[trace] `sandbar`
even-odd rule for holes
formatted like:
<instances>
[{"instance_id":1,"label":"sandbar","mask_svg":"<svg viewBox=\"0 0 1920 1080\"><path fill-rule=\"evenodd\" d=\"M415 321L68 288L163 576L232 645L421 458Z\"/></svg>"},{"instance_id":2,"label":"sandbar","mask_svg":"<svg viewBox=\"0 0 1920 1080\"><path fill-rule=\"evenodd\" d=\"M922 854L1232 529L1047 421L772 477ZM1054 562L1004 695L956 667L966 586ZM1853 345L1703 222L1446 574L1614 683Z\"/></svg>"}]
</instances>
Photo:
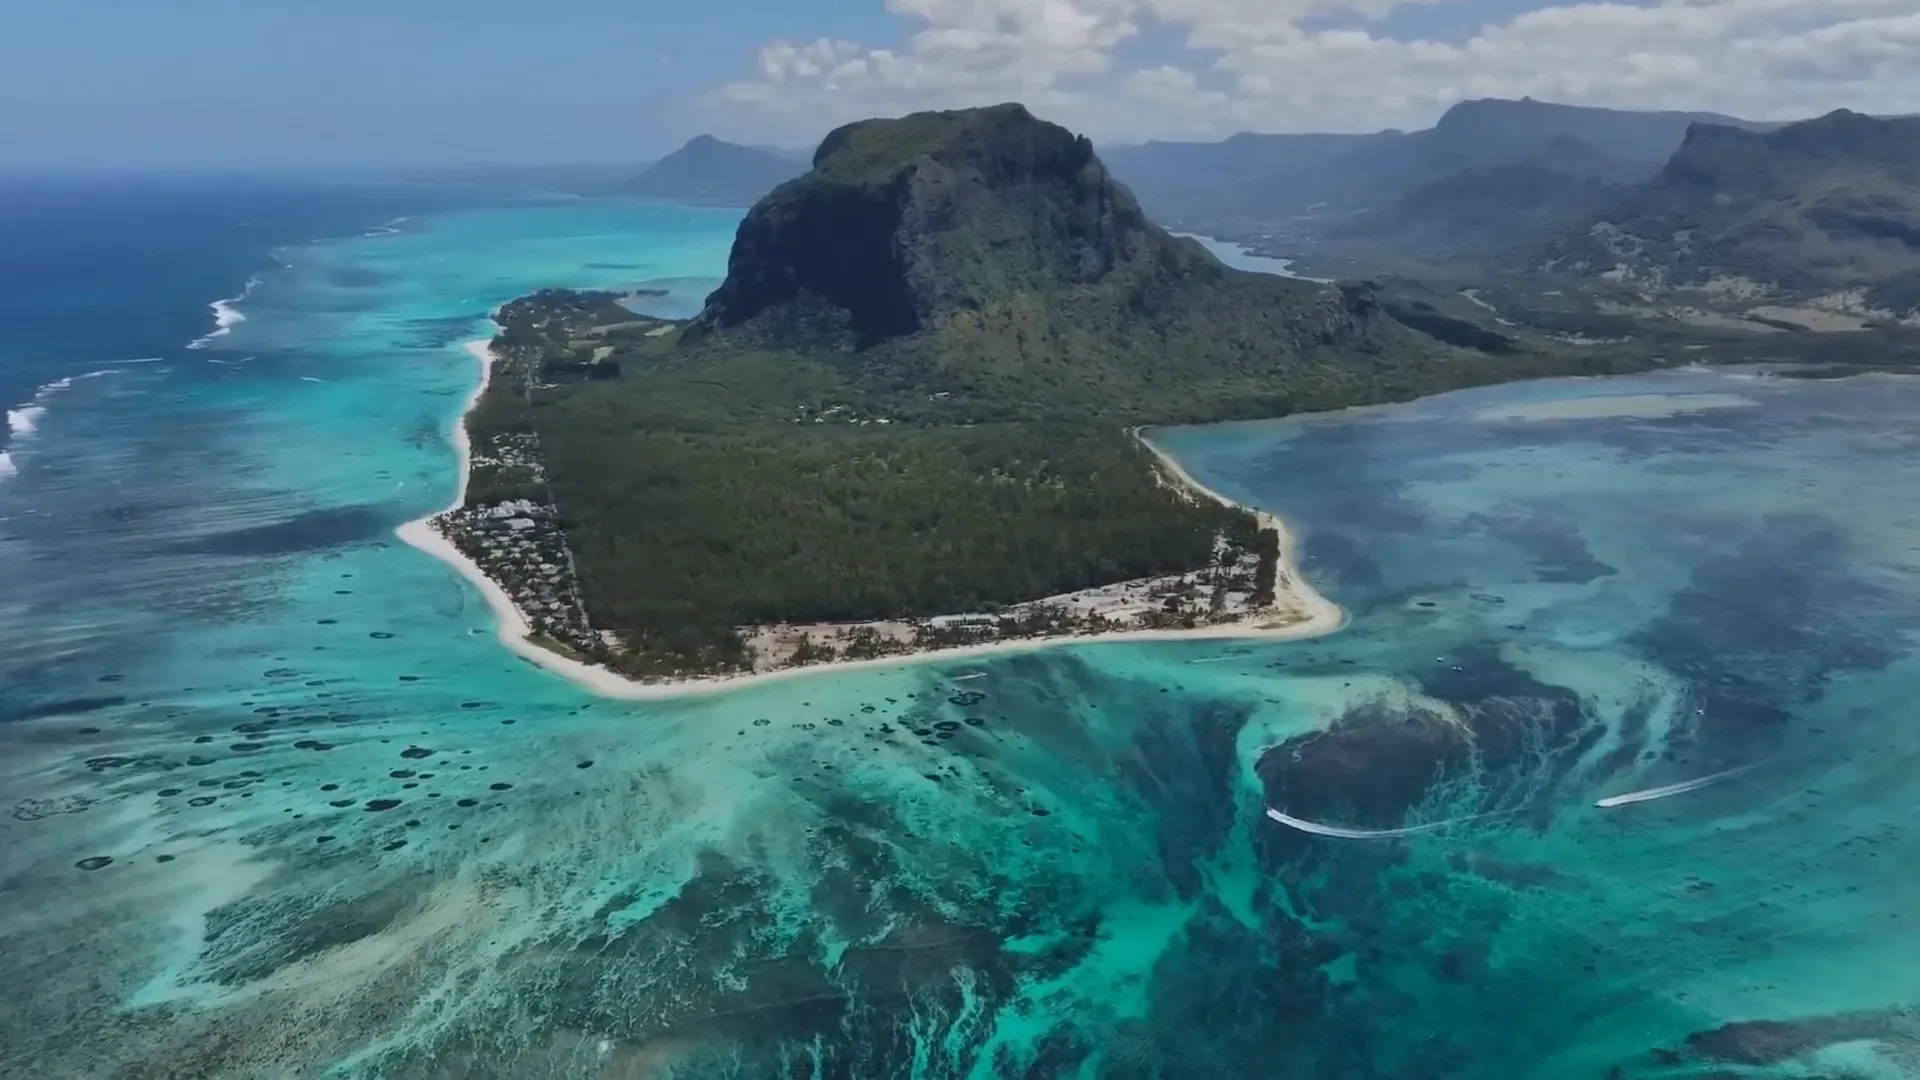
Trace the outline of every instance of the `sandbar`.
<instances>
[{"instance_id":1,"label":"sandbar","mask_svg":"<svg viewBox=\"0 0 1920 1080\"><path fill-rule=\"evenodd\" d=\"M1719 409L1756 405L1752 399L1732 393L1689 393L1685 394L1652 394L1606 395L1490 407L1473 412L1472 419L1483 422L1572 420L1577 419L1651 419Z\"/></svg>"}]
</instances>

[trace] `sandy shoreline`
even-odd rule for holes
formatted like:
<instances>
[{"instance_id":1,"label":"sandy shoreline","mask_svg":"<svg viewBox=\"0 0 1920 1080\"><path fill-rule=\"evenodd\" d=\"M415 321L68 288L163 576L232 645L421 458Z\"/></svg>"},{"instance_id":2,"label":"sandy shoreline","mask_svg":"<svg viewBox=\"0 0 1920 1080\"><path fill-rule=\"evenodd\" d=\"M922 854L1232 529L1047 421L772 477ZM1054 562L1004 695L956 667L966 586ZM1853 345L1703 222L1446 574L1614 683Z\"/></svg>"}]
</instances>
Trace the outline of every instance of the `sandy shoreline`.
<instances>
[{"instance_id":1,"label":"sandy shoreline","mask_svg":"<svg viewBox=\"0 0 1920 1080\"><path fill-rule=\"evenodd\" d=\"M1253 513L1260 529L1272 529L1277 533L1279 542L1276 606L1291 606L1306 616L1301 623L1275 631L1241 631L1244 636L1314 637L1333 632L1345 624L1347 613L1307 582L1300 570L1297 559L1297 538L1285 520L1278 514L1241 504L1200 483L1176 460L1151 440L1144 429L1135 429L1132 433L1173 476L1195 493L1227 507ZM1202 631L1178 631L1181 636L1195 636Z\"/></svg>"},{"instance_id":2,"label":"sandy shoreline","mask_svg":"<svg viewBox=\"0 0 1920 1080\"><path fill-rule=\"evenodd\" d=\"M1276 529L1280 540L1277 606L1303 615L1302 620L1279 628L1233 625L1171 630L1134 630L991 642L858 660L842 660L762 672L748 672L645 683L634 681L606 668L562 656L529 641L530 623L507 593L432 525L433 518L463 506L469 482L472 448L465 421L490 384L493 361L488 340L468 342L463 348L481 364L480 378L462 408L450 434L458 462L457 490L449 506L399 527L395 534L405 543L449 565L478 590L496 619L498 640L512 653L604 697L633 700L660 699L738 689L753 684L847 670L949 661L994 654L1110 642L1228 639L1249 640L1295 640L1321 636L1344 626L1346 612L1305 583L1296 564L1294 536L1279 516L1244 507L1201 484L1139 429L1133 433L1178 480L1199 495L1223 505L1256 513L1262 528Z\"/></svg>"}]
</instances>

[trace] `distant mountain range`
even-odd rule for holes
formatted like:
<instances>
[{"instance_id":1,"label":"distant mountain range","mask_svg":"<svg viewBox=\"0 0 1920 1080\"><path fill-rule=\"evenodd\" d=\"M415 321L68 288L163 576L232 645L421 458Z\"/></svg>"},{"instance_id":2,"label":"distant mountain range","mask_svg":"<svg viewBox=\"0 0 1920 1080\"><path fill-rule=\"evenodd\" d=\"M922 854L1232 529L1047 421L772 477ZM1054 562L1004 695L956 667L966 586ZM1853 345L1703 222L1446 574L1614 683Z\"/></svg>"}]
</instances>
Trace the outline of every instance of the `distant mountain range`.
<instances>
[{"instance_id":1,"label":"distant mountain range","mask_svg":"<svg viewBox=\"0 0 1920 1080\"><path fill-rule=\"evenodd\" d=\"M1100 157L1154 220L1183 230L1252 243L1275 254L1338 257L1349 271L1398 270L1443 263L1490 273L1601 277L1646 289L1702 287L1754 297L1805 299L1877 318L1920 310L1920 117L1879 119L1845 111L1797 123L1756 122L1712 113L1623 111L1539 102L1489 99L1461 102L1429 129L1358 134L1239 135L1214 143L1151 143L1107 148ZM737 145L704 134L624 182L610 183L608 166L529 169L519 179L552 185L570 178L597 192L746 207L809 170L818 154L776 147Z\"/></svg>"},{"instance_id":2,"label":"distant mountain range","mask_svg":"<svg viewBox=\"0 0 1920 1080\"><path fill-rule=\"evenodd\" d=\"M1194 231L1248 231L1302 216L1329 217L1387 204L1414 189L1462 171L1526 163L1546 166L1580 177L1624 181L1651 176L1681 143L1690 125L1704 122L1757 131L1777 126L1708 113L1623 111L1520 100L1487 99L1463 102L1449 109L1432 128L1409 132L1391 130L1368 134L1238 135L1218 143L1151 143L1104 150L1116 174L1133 187L1150 213Z\"/></svg>"},{"instance_id":3,"label":"distant mountain range","mask_svg":"<svg viewBox=\"0 0 1920 1080\"><path fill-rule=\"evenodd\" d=\"M1647 290L1702 289L1727 301L1800 300L1824 309L1883 319L1920 311L1920 118L1876 119L1844 111L1763 131L1696 122L1657 173L1632 183L1616 183L1541 160L1463 170L1421 185L1380 208L1322 223L1313 238L1315 250L1364 265L1404 257L1478 267L1500 273L1603 278Z\"/></svg>"},{"instance_id":4,"label":"distant mountain range","mask_svg":"<svg viewBox=\"0 0 1920 1080\"><path fill-rule=\"evenodd\" d=\"M697 136L638 175L624 188L629 194L674 201L750 206L778 185L807 171L811 155L778 148L747 146L726 142L710 135Z\"/></svg>"},{"instance_id":5,"label":"distant mountain range","mask_svg":"<svg viewBox=\"0 0 1920 1080\"><path fill-rule=\"evenodd\" d=\"M1341 261L1348 272L1405 271L1444 264L1485 274L1602 278L1644 290L1702 289L1715 298L1762 304L1791 301L1874 319L1920 316L1920 117L1874 118L1845 110L1795 123L1763 123L1704 113L1618 111L1523 101L1482 100L1455 105L1429 130L1361 135L1242 135L1212 144L1161 144L1116 148L1105 155L1156 216L1182 229L1249 242L1281 255L1312 254Z\"/></svg>"}]
</instances>

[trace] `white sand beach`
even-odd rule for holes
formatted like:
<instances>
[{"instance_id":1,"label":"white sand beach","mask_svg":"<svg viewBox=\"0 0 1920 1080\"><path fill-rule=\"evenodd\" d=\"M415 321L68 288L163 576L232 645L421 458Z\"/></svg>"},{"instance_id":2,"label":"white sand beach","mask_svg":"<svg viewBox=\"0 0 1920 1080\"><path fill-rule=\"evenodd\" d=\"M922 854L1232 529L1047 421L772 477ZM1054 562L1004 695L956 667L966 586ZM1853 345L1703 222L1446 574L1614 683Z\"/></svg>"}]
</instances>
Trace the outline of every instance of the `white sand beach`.
<instances>
[{"instance_id":1,"label":"white sand beach","mask_svg":"<svg viewBox=\"0 0 1920 1080\"><path fill-rule=\"evenodd\" d=\"M1260 529L1273 529L1279 537L1279 563L1275 586L1276 610L1299 615L1300 621L1289 626L1264 633L1241 627L1222 627L1217 629L1242 631L1231 636L1280 636L1288 638L1316 637L1334 631L1344 625L1347 617L1344 610L1313 588L1305 579L1298 566L1297 538L1283 517L1271 512L1243 505L1203 485L1170 455L1153 443L1144 430L1136 429L1133 434L1175 479L1199 496L1213 500L1224 506L1254 513ZM1180 631L1184 635L1198 634L1202 631Z\"/></svg>"},{"instance_id":2,"label":"white sand beach","mask_svg":"<svg viewBox=\"0 0 1920 1080\"><path fill-rule=\"evenodd\" d=\"M1189 629L1131 630L989 642L859 660L841 660L765 671L643 682L630 679L607 668L563 656L530 641L530 621L498 584L433 526L433 518L464 505L471 463L471 444L465 421L489 385L494 359L487 340L465 344L464 348L480 362L481 376L450 433L460 470L454 500L444 509L401 526L395 534L407 544L451 566L480 592L496 619L499 641L516 655L603 697L633 700L660 699L738 689L750 684L860 668L891 667L1049 648L1119 642L1225 639L1279 641L1318 637L1339 629L1347 621L1345 611L1312 588L1301 575L1296 561L1295 538L1279 516L1245 507L1202 485L1140 431L1134 433L1176 481L1200 497L1256 513L1261 528L1277 530L1280 543L1273 615L1262 620ZM1071 604L1081 593L1047 599ZM1121 586L1108 586L1086 594L1106 593Z\"/></svg>"}]
</instances>

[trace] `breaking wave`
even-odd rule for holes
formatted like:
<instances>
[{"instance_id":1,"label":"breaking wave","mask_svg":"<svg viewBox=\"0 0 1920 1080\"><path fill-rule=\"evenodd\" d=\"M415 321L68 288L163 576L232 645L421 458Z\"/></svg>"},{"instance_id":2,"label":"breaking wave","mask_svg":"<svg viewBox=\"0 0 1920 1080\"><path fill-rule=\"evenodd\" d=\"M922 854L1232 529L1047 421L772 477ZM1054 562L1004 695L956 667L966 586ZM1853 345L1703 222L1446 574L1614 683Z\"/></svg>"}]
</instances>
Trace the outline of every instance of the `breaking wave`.
<instances>
[{"instance_id":1,"label":"breaking wave","mask_svg":"<svg viewBox=\"0 0 1920 1080\"><path fill-rule=\"evenodd\" d=\"M6 416L9 435L16 440L30 436L36 432L39 420L46 414L46 407L35 404L31 404L7 410Z\"/></svg>"},{"instance_id":2,"label":"breaking wave","mask_svg":"<svg viewBox=\"0 0 1920 1080\"><path fill-rule=\"evenodd\" d=\"M39 387L29 401L5 410L8 451L0 452L0 477L17 475L20 466L10 452L38 435L41 423L48 413L51 400L74 385L76 381L113 374L114 368L105 368L78 375L61 377Z\"/></svg>"},{"instance_id":3,"label":"breaking wave","mask_svg":"<svg viewBox=\"0 0 1920 1080\"><path fill-rule=\"evenodd\" d=\"M229 334L234 326L246 321L246 316L237 308L264 279L257 273L249 278L242 292L236 296L217 300L209 304L215 319L216 327L213 331L189 343L187 347L191 349L204 349L217 339Z\"/></svg>"}]
</instances>

